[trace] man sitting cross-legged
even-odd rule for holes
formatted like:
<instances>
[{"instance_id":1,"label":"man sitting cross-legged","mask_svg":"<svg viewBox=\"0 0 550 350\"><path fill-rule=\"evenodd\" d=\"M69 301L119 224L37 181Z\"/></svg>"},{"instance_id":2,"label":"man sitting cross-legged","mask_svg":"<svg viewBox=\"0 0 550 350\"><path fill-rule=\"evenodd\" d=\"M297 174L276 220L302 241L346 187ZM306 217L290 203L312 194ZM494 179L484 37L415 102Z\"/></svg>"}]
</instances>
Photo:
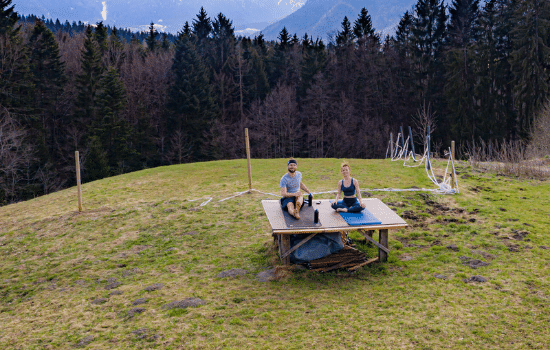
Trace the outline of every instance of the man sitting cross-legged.
<instances>
[{"instance_id":1,"label":"man sitting cross-legged","mask_svg":"<svg viewBox=\"0 0 550 350\"><path fill-rule=\"evenodd\" d=\"M290 159L287 164L288 173L282 176L280 184L281 190L281 205L284 210L288 210L289 214L293 216L297 219L300 219L299 212L303 204L304 198L302 192L299 190L302 190L309 194L310 192L302 181L302 174L297 169L297 163L295 159Z\"/></svg>"}]
</instances>

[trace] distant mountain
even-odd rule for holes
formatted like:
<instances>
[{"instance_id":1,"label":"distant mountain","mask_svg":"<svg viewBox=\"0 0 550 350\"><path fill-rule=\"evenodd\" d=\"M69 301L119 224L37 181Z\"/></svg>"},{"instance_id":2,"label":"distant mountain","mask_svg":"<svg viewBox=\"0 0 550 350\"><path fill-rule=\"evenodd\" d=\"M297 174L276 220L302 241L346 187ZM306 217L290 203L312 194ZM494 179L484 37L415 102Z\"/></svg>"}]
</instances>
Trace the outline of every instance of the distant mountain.
<instances>
[{"instance_id":1,"label":"distant mountain","mask_svg":"<svg viewBox=\"0 0 550 350\"><path fill-rule=\"evenodd\" d=\"M14 0L16 11L25 15L32 14L49 18L58 19L62 22L80 21L92 24L102 21L108 25L137 30L146 30L151 22L155 23L158 29L174 33L180 30L186 21L192 22L202 5L212 19L220 12L233 21L236 30L253 29L259 30L270 24L287 16L302 6L306 0L205 0L201 1L193 0Z\"/></svg>"},{"instance_id":2,"label":"distant mountain","mask_svg":"<svg viewBox=\"0 0 550 350\"><path fill-rule=\"evenodd\" d=\"M310 37L317 38L321 38L326 42L330 35L335 33L341 30L341 24L345 16L347 16L352 25L357 18L362 8L366 8L372 19L373 25L376 31L389 34L393 33L400 19L406 10L410 10L417 0L308 0L302 7L283 19L266 27L262 32L267 39L277 39L279 33L285 27L292 36L295 32L301 39L306 32Z\"/></svg>"}]
</instances>

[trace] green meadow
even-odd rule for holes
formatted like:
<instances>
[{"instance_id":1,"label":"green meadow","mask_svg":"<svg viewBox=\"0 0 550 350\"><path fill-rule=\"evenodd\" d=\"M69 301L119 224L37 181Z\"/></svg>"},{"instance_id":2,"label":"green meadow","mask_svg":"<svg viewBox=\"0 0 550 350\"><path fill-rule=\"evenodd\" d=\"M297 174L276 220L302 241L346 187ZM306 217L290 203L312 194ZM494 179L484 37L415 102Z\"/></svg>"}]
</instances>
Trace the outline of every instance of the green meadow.
<instances>
[{"instance_id":1,"label":"green meadow","mask_svg":"<svg viewBox=\"0 0 550 350\"><path fill-rule=\"evenodd\" d=\"M376 192L368 189L385 188L434 188L423 169L403 167L402 162L350 159L353 178L357 178L365 197L379 198L406 220L410 227L389 234L390 254L388 262L369 265L352 274L345 269L322 274L292 266L281 266L261 200L277 198L256 192L221 201L248 188L247 160L203 162L150 169L83 184L83 212L78 212L76 187L0 209L0 349L244 349L550 349L550 235L550 181L512 178L491 173L473 171L466 162L457 164L460 195L441 195L424 192ZM298 159L298 168L310 190L317 192L336 190L341 159ZM286 159L259 160L252 160L253 189L278 194L280 177L286 172ZM357 247L373 257L378 253L355 233L349 235ZM230 269L245 269L247 274L219 278L218 274ZM272 281L260 282L258 274L274 268ZM442 176L447 162L435 161L436 173ZM334 198L325 193L316 198Z\"/></svg>"}]
</instances>

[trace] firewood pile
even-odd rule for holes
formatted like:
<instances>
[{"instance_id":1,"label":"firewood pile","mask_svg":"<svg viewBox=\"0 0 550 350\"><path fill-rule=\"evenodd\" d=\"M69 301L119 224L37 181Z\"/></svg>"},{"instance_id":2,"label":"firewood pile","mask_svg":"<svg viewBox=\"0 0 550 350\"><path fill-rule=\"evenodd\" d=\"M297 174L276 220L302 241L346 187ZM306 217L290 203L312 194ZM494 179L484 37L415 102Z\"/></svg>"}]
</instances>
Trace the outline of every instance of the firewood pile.
<instances>
[{"instance_id":1,"label":"firewood pile","mask_svg":"<svg viewBox=\"0 0 550 350\"><path fill-rule=\"evenodd\" d=\"M364 253L350 246L346 245L344 248L336 253L330 255L316 260L310 261L307 266L310 270L321 272L326 272L338 269L348 269L348 271L355 271L361 267L373 262L378 261L378 257L368 260Z\"/></svg>"}]
</instances>

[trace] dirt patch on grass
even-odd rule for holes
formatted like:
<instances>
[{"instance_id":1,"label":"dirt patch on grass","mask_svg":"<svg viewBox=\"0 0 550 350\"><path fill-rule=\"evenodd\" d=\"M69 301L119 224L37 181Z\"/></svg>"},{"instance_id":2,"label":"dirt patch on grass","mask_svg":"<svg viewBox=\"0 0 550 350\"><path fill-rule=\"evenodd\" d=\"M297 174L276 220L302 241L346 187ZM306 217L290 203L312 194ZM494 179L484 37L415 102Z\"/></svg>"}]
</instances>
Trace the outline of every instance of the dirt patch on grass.
<instances>
[{"instance_id":1,"label":"dirt patch on grass","mask_svg":"<svg viewBox=\"0 0 550 350\"><path fill-rule=\"evenodd\" d=\"M219 278L234 277L246 275L248 272L247 270L238 268L233 269L220 272L217 276Z\"/></svg>"},{"instance_id":2,"label":"dirt patch on grass","mask_svg":"<svg viewBox=\"0 0 550 350\"><path fill-rule=\"evenodd\" d=\"M164 284L162 283L158 283L151 285L145 288L144 287L144 291L148 291L149 292L159 290L163 288L164 286Z\"/></svg>"},{"instance_id":3,"label":"dirt patch on grass","mask_svg":"<svg viewBox=\"0 0 550 350\"><path fill-rule=\"evenodd\" d=\"M487 279L484 277L477 275L476 275L467 279L463 279L463 282L466 283L473 283L471 282L482 283L487 282Z\"/></svg>"},{"instance_id":4,"label":"dirt patch on grass","mask_svg":"<svg viewBox=\"0 0 550 350\"><path fill-rule=\"evenodd\" d=\"M190 307L194 307L204 305L207 303L205 301L199 298L189 298L179 301L174 301L169 303L164 306L164 308L169 310L179 308L184 309Z\"/></svg>"},{"instance_id":5,"label":"dirt patch on grass","mask_svg":"<svg viewBox=\"0 0 550 350\"><path fill-rule=\"evenodd\" d=\"M458 258L463 261L462 263L467 266L471 268L476 269L482 267L488 266L490 264L488 263L478 259L471 258L471 257L462 256Z\"/></svg>"},{"instance_id":6,"label":"dirt patch on grass","mask_svg":"<svg viewBox=\"0 0 550 350\"><path fill-rule=\"evenodd\" d=\"M91 336L88 336L79 341L74 347L77 348L81 348L85 347L91 343L95 338L93 335L89 335Z\"/></svg>"}]
</instances>

